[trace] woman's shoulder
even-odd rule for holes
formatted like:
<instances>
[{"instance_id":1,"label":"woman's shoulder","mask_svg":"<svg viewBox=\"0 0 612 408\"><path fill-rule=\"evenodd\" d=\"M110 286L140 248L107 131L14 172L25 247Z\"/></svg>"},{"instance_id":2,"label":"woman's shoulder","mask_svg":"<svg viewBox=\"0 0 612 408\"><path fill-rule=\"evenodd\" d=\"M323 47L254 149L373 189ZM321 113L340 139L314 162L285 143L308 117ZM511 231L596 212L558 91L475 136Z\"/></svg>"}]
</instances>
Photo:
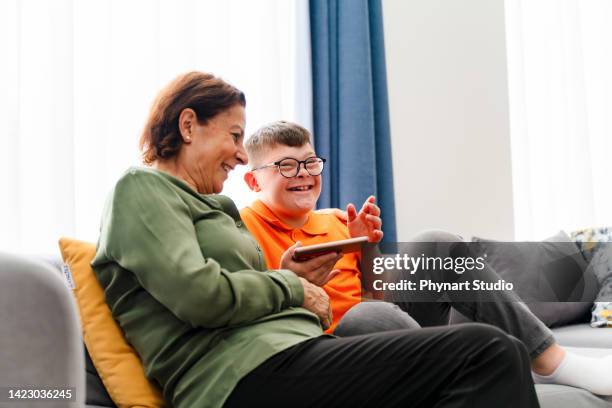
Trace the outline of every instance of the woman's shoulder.
<instances>
[{"instance_id":1,"label":"woman's shoulder","mask_svg":"<svg viewBox=\"0 0 612 408\"><path fill-rule=\"evenodd\" d=\"M184 182L165 172L151 168L143 167L130 167L123 173L115 184L114 193L126 193L137 192L140 194L170 192L181 190L191 191L191 188Z\"/></svg>"},{"instance_id":2,"label":"woman's shoulder","mask_svg":"<svg viewBox=\"0 0 612 408\"><path fill-rule=\"evenodd\" d=\"M133 166L124 171L124 172L120 177L117 182L118 185L121 184L129 183L135 180L139 180L153 182L169 182L168 177L162 172L153 168Z\"/></svg>"}]
</instances>

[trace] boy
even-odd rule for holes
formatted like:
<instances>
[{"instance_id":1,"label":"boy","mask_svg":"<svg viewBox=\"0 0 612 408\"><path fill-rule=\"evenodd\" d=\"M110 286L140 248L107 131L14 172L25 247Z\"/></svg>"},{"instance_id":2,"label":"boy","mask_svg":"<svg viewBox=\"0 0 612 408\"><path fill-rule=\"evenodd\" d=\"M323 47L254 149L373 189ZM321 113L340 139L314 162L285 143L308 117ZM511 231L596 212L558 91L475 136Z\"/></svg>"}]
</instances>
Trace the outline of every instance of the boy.
<instances>
[{"instance_id":1,"label":"boy","mask_svg":"<svg viewBox=\"0 0 612 408\"><path fill-rule=\"evenodd\" d=\"M325 214L313 212L321 191L321 175L326 160L317 157L310 142L310 134L306 129L296 124L280 121L269 125L257 131L244 145L253 169L245 174L245 181L251 190L259 193L260 199L241 211L241 216L247 227L261 245L268 268L278 268L282 254L289 248L299 245L310 245L361 236L368 236L370 242L379 242L382 238L380 211L372 196L367 199L358 214L352 203L347 206L348 223L344 223L334 214ZM345 254L336 264L334 271L325 276L302 276L311 282L323 287L330 297L333 320L328 332L332 333L346 312L361 301L361 288L360 253ZM408 324L393 328L408 328L418 326L409 316L398 309L396 318ZM382 308L396 307L389 304L375 305Z\"/></svg>"}]
</instances>

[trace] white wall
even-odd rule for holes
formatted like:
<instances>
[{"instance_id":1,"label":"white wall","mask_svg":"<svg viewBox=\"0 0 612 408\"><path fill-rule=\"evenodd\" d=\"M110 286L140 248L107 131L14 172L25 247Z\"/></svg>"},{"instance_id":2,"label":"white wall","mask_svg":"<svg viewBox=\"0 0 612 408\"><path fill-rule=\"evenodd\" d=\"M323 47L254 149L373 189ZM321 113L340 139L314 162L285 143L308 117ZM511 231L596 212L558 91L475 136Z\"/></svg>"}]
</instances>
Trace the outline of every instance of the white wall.
<instances>
[{"instance_id":1,"label":"white wall","mask_svg":"<svg viewBox=\"0 0 612 408\"><path fill-rule=\"evenodd\" d=\"M383 7L393 153L398 231L398 240L407 240L417 232L426 229L441 229L455 232L467 238L473 235L498 239L513 239L513 213L507 82L503 0L383 0Z\"/></svg>"}]
</instances>

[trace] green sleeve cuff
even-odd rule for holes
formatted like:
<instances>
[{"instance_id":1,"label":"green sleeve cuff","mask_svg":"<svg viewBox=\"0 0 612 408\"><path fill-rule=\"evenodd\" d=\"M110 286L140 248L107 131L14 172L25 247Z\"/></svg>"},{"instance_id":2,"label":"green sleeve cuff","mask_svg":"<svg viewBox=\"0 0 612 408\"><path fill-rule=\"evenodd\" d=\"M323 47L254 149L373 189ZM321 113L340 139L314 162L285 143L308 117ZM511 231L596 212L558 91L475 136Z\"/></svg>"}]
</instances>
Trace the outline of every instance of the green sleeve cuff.
<instances>
[{"instance_id":1,"label":"green sleeve cuff","mask_svg":"<svg viewBox=\"0 0 612 408\"><path fill-rule=\"evenodd\" d=\"M287 307L299 307L303 305L304 299L304 292L303 287L297 275L293 271L281 269L272 271L271 274L280 281L281 281L288 290L288 303Z\"/></svg>"}]
</instances>

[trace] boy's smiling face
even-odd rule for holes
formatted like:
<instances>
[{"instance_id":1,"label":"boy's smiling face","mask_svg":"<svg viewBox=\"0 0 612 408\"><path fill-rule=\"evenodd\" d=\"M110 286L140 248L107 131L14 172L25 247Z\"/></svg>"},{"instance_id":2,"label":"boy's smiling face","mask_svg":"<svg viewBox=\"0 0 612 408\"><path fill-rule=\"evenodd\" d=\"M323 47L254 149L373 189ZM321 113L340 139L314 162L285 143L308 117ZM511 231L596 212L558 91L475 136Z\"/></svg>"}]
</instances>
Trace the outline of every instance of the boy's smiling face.
<instances>
[{"instance_id":1,"label":"boy's smiling face","mask_svg":"<svg viewBox=\"0 0 612 408\"><path fill-rule=\"evenodd\" d=\"M287 178L280 174L277 165L249 172L245 177L247 183L252 190L258 192L261 200L278 216L291 219L298 219L305 216L308 212L314 209L321 191L321 176L310 176L301 163L298 175L292 178ZM253 163L255 167L276 162L286 158L291 158L301 161L316 156L312 145L308 143L300 147L292 147L284 145L275 145L269 148L258 157L257 162Z\"/></svg>"}]
</instances>

